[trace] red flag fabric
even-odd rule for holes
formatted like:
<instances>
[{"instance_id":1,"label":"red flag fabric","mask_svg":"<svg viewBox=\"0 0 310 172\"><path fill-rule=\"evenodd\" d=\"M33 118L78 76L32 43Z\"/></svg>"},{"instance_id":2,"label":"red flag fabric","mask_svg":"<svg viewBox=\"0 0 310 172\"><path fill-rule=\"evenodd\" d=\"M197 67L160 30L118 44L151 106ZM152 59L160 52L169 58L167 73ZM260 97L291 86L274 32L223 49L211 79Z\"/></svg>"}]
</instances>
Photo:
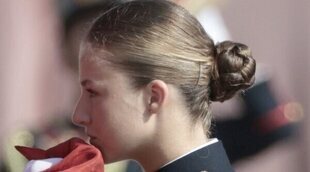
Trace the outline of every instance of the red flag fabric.
<instances>
[{"instance_id":1,"label":"red flag fabric","mask_svg":"<svg viewBox=\"0 0 310 172\"><path fill-rule=\"evenodd\" d=\"M104 172L104 162L101 154L99 150L93 146L88 144L80 138L72 138L51 148L47 150L40 149L21 146L15 146L15 148L29 160L35 160L51 158L55 157L64 158L59 163L44 171L45 172L55 172L59 171L68 172Z\"/></svg>"}]
</instances>

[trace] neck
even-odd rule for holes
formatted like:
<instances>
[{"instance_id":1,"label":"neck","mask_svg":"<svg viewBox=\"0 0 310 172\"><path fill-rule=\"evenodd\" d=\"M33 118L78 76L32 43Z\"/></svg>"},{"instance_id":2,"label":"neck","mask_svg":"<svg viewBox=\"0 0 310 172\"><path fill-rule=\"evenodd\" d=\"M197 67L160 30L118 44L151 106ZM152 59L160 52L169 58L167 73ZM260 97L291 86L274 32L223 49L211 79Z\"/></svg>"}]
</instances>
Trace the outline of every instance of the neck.
<instances>
[{"instance_id":1,"label":"neck","mask_svg":"<svg viewBox=\"0 0 310 172\"><path fill-rule=\"evenodd\" d=\"M202 125L198 125L185 127L179 123L178 125L169 125L162 128L165 131L157 131L162 134L157 134L154 138L152 146L148 148L144 149L144 153L140 153L141 157L137 157L137 159L142 165L146 172L152 172L157 170L166 164L200 146L208 142L208 140L203 129Z\"/></svg>"}]
</instances>

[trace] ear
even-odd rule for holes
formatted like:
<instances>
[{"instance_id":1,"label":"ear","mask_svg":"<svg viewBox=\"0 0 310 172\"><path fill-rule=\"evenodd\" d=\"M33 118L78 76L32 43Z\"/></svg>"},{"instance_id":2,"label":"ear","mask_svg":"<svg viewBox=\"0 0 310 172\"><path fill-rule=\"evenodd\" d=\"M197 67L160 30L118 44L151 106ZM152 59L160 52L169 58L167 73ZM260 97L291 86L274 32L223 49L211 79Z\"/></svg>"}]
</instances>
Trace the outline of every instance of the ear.
<instances>
[{"instance_id":1,"label":"ear","mask_svg":"<svg viewBox=\"0 0 310 172\"><path fill-rule=\"evenodd\" d=\"M161 80L153 80L147 85L148 95L148 111L153 114L156 113L158 113L166 103L167 102L168 94L168 85L164 82Z\"/></svg>"}]
</instances>

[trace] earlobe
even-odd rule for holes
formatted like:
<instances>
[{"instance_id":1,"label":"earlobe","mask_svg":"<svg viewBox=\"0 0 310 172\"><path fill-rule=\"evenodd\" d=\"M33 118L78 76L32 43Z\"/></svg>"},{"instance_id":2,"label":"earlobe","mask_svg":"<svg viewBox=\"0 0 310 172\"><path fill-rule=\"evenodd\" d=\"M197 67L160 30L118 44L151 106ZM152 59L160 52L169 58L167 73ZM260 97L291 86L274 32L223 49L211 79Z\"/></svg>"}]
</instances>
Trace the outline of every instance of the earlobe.
<instances>
[{"instance_id":1,"label":"earlobe","mask_svg":"<svg viewBox=\"0 0 310 172\"><path fill-rule=\"evenodd\" d=\"M156 113L160 112L161 109L166 103L168 95L168 87L166 83L160 80L152 80L148 85L149 93L149 104L148 106L149 112L153 114Z\"/></svg>"}]
</instances>

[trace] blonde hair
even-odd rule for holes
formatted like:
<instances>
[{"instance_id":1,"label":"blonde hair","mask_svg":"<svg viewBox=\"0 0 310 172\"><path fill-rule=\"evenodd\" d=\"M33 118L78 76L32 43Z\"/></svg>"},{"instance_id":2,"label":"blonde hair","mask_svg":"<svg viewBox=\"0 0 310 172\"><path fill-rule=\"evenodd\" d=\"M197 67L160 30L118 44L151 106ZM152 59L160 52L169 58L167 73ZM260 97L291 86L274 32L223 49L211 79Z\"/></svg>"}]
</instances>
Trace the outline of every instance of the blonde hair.
<instances>
[{"instance_id":1,"label":"blonde hair","mask_svg":"<svg viewBox=\"0 0 310 172\"><path fill-rule=\"evenodd\" d=\"M114 55L106 59L123 71L131 77L136 88L141 88L154 79L159 79L180 89L194 121L202 120L208 135L211 122L211 117L209 107L211 100L222 101L229 98L239 90L244 89L251 85L254 81L255 63L250 54L244 54L240 52L249 49L244 45L231 42L225 42L215 46L213 42L196 19L183 8L171 2L163 0L136 0L127 2L114 4L109 10L105 12L96 19L89 32L86 40L95 48L104 49L110 52ZM244 80L238 84L233 82L239 72ZM225 69L222 70L222 54L231 60L224 63ZM224 73L236 73L233 75L225 75L225 80L220 76ZM248 70L245 72L241 72L245 65ZM230 88L228 82L233 84L234 89ZM242 81L238 75L238 81Z\"/></svg>"}]
</instances>

